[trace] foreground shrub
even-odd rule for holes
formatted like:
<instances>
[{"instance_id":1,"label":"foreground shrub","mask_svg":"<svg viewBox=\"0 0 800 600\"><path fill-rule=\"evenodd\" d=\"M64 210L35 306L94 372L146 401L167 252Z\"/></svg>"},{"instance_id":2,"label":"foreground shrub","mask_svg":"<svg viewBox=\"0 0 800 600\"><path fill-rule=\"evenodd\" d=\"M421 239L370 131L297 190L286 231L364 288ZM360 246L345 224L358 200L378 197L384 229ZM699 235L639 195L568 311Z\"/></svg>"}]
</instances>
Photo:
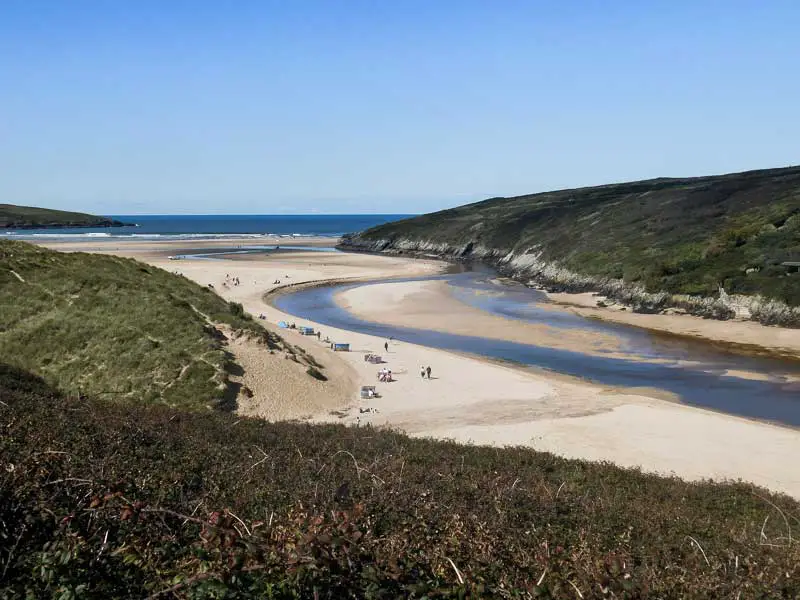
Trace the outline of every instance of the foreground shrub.
<instances>
[{"instance_id":1,"label":"foreground shrub","mask_svg":"<svg viewBox=\"0 0 800 600\"><path fill-rule=\"evenodd\" d=\"M394 433L329 425L274 424L217 413L182 412L162 406L131 406L61 396L19 370L0 368L0 598L48 597L137 598L576 598L673 598L795 598L800 592L800 546L796 543L799 503L747 485L718 485L661 478L611 466L564 459L522 448L494 449L414 439Z\"/></svg>"},{"instance_id":2,"label":"foreground shrub","mask_svg":"<svg viewBox=\"0 0 800 600\"><path fill-rule=\"evenodd\" d=\"M244 309L243 305L240 303L231 301L228 303L230 310L231 314L235 317L245 320L251 320L252 318Z\"/></svg>"},{"instance_id":3,"label":"foreground shrub","mask_svg":"<svg viewBox=\"0 0 800 600\"><path fill-rule=\"evenodd\" d=\"M790 307L783 303L778 301L762 299L757 299L751 306L750 310L753 319L765 325L775 325L789 327L800 328L800 309L796 308Z\"/></svg>"}]
</instances>

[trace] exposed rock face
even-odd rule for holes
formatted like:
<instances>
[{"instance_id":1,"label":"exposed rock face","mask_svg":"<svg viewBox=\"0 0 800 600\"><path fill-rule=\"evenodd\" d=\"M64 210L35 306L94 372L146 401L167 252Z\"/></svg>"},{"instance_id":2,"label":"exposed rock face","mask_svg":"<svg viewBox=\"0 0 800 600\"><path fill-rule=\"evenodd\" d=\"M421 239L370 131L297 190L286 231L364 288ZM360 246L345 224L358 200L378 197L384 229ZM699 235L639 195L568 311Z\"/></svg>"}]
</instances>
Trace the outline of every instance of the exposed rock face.
<instances>
[{"instance_id":1,"label":"exposed rock face","mask_svg":"<svg viewBox=\"0 0 800 600\"><path fill-rule=\"evenodd\" d=\"M765 324L800 327L800 310L781 302L757 296L728 295L722 288L717 298L668 293L663 291L649 292L642 286L616 278L598 277L574 272L553 261L544 260L540 249L532 247L520 252L502 248L491 248L474 241L456 245L424 239L399 238L391 239L373 239L355 234L343 237L340 246L344 250L425 256L451 260L478 260L494 267L502 274L530 286L540 286L552 292L596 292L614 301L630 307L636 312L657 313L669 308L677 308L693 315L722 320L736 318L753 319Z\"/></svg>"}]
</instances>

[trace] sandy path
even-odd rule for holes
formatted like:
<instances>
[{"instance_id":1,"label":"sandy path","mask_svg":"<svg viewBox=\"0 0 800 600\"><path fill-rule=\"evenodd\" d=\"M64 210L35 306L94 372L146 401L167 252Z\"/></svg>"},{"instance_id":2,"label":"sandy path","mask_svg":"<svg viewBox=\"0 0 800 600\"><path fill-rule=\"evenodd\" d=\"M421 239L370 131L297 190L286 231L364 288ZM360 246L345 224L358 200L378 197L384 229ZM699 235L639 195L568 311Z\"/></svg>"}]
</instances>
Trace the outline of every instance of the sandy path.
<instances>
[{"instance_id":1,"label":"sandy path","mask_svg":"<svg viewBox=\"0 0 800 600\"><path fill-rule=\"evenodd\" d=\"M293 331L278 330L289 342L307 348L326 368L325 372L350 394L350 409L335 413L342 403L315 397L319 409L314 420L381 425L403 428L411 434L502 445L524 444L566 456L608 461L662 473L673 473L688 479L741 479L800 498L800 472L793 458L800 455L800 431L758 423L650 398L643 392L609 389L581 382L574 383L465 356L406 343L392 342L386 354L383 339L321 326L323 336L351 343L352 353L334 353L315 338L304 337ZM438 272L442 263L380 256L304 252L243 260L195 261L168 261L162 251L138 256L168 270L180 272L204 285L211 283L227 299L241 302L252 315L266 314L270 329L281 319L316 325L287 315L263 303L262 296L278 278L284 283L325 279L366 278L389 275L406 276ZM245 414L279 414L280 395L296 393L277 377L269 379L274 389L264 402L269 406L245 407ZM378 384L375 377L379 367L365 362L362 355L367 351L383 354L398 381ZM375 384L382 397L361 402L355 390L361 384ZM239 277L242 285L223 288L226 272ZM433 367L433 379L420 379L419 370L421 365Z\"/></svg>"}]
</instances>

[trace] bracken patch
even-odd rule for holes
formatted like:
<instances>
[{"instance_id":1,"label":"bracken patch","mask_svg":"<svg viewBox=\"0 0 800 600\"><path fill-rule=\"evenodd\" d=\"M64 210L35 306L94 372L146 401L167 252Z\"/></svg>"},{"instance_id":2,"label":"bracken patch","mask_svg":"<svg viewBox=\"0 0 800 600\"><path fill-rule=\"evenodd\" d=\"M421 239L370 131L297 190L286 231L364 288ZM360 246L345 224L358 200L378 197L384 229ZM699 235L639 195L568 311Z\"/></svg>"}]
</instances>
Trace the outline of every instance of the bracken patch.
<instances>
[{"instance_id":1,"label":"bracken patch","mask_svg":"<svg viewBox=\"0 0 800 600\"><path fill-rule=\"evenodd\" d=\"M0 366L0 598L632 598L796 598L800 592L800 548L796 539L800 506L793 500L744 484L691 483L601 464L565 459L523 448L496 449L409 438L390 431L339 426L265 422L216 412L187 412L160 405L137 405L61 395L40 379L15 368Z\"/></svg>"}]
</instances>

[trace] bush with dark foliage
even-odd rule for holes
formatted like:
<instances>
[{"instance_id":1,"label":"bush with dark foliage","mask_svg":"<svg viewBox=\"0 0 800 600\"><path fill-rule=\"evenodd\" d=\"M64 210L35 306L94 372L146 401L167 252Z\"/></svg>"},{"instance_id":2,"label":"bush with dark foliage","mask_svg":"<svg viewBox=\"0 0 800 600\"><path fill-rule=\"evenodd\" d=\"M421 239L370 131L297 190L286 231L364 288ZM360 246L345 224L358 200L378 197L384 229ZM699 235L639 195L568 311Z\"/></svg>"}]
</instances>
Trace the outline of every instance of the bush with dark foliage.
<instances>
[{"instance_id":1,"label":"bush with dark foliage","mask_svg":"<svg viewBox=\"0 0 800 600\"><path fill-rule=\"evenodd\" d=\"M184 412L159 405L134 405L63 396L23 371L0 366L0 598L585 598L797 598L800 593L800 548L793 532L800 523L798 502L743 484L689 483L610 466L563 459L528 449L493 449L414 439L373 429L269 423L210 412Z\"/></svg>"}]
</instances>

